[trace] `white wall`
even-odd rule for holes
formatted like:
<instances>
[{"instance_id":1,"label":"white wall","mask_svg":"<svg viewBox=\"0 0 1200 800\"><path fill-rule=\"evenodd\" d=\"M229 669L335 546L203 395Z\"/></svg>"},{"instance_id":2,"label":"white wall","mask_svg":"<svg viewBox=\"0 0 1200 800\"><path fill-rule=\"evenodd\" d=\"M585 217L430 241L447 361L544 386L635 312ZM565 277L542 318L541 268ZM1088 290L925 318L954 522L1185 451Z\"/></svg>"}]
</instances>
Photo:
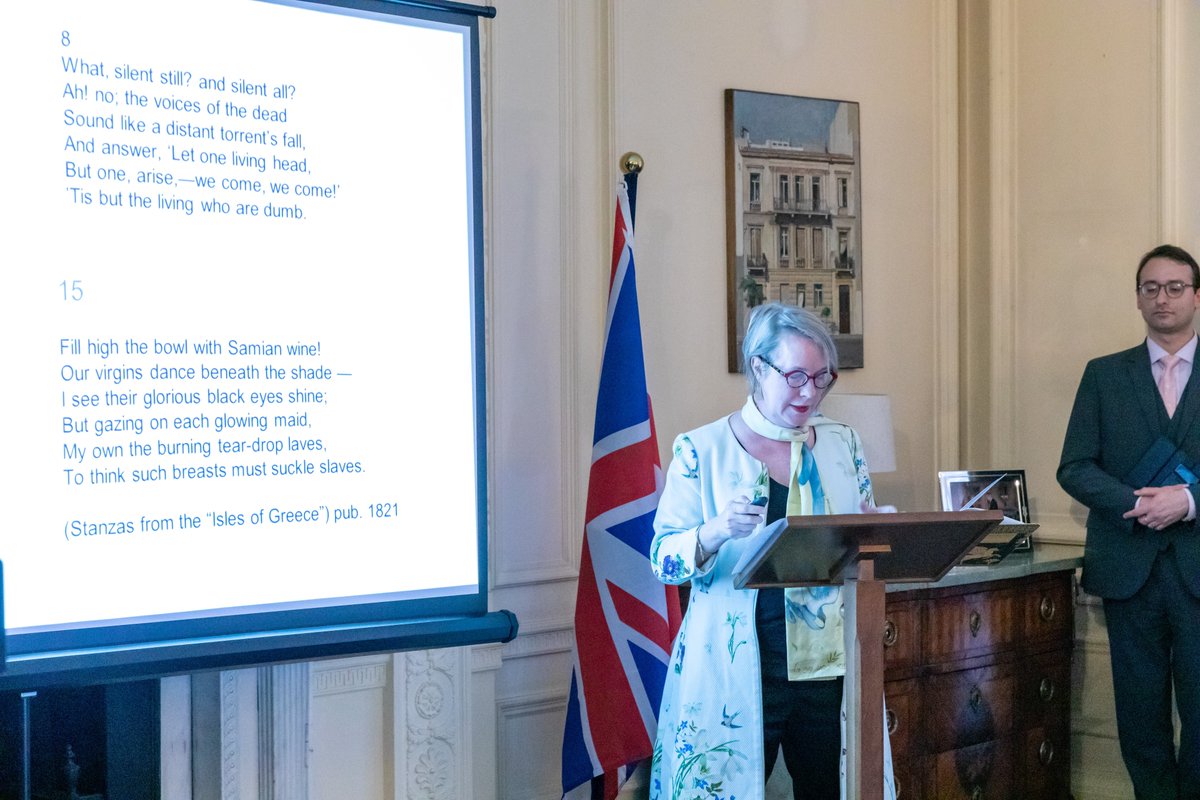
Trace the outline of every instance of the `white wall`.
<instances>
[{"instance_id":1,"label":"white wall","mask_svg":"<svg viewBox=\"0 0 1200 800\"><path fill-rule=\"evenodd\" d=\"M865 348L865 369L844 371L838 391L891 393L897 422L899 474L877 476L880 499L911 510L935 508L936 470L928 421L935 405L934 241L937 234L934 148L936 88L933 2L824 4L787 2L737 4L715 1L694 3L615 3L614 151L637 150L647 161L639 186L637 259L649 382L664 455L673 435L739 408L746 391L742 377L727 373L726 280L723 90L731 88L860 102Z\"/></svg>"}]
</instances>

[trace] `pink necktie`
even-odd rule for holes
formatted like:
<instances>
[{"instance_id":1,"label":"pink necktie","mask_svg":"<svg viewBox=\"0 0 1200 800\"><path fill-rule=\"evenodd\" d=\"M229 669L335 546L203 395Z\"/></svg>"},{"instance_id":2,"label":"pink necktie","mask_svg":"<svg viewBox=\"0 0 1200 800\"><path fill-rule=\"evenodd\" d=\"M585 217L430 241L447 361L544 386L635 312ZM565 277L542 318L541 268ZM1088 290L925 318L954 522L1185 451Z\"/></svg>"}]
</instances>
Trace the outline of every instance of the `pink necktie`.
<instances>
[{"instance_id":1,"label":"pink necktie","mask_svg":"<svg viewBox=\"0 0 1200 800\"><path fill-rule=\"evenodd\" d=\"M1168 417L1172 417L1176 408L1178 391L1176 387L1175 366L1180 358L1176 355L1169 354L1163 356L1159 361L1164 367L1159 379L1158 387L1167 411Z\"/></svg>"}]
</instances>

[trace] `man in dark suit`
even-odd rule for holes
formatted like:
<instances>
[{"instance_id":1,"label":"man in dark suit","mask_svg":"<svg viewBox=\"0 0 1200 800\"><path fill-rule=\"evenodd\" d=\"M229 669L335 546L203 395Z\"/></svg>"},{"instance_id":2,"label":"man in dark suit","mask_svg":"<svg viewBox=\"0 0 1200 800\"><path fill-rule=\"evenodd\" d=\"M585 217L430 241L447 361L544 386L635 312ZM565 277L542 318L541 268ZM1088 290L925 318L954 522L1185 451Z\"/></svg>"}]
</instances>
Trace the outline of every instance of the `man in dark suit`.
<instances>
[{"instance_id":1,"label":"man in dark suit","mask_svg":"<svg viewBox=\"0 0 1200 800\"><path fill-rule=\"evenodd\" d=\"M1065 491L1089 509L1082 586L1088 592L1103 598L1111 655L1118 733L1122 755L1139 800L1175 800L1200 797L1200 531L1195 517L1200 488L1190 473L1200 466L1200 371L1194 369L1197 341L1193 320L1200 306L1200 270L1195 259L1183 249L1165 244L1144 255L1137 271L1137 305L1147 326L1147 340L1136 347L1090 361L1084 371L1069 422L1057 477ZM1146 454L1157 444L1157 451L1181 450L1184 467L1152 486L1138 485ZM1171 707L1172 686L1180 719L1180 748L1176 755Z\"/></svg>"}]
</instances>

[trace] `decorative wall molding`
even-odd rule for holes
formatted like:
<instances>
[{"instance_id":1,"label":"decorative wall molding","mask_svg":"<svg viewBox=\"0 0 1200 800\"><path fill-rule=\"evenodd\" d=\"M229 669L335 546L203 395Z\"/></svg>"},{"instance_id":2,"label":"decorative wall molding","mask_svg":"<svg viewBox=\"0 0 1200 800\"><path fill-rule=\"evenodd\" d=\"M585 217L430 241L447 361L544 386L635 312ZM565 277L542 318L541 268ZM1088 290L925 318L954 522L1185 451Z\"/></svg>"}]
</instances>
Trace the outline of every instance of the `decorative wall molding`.
<instances>
[{"instance_id":1,"label":"decorative wall molding","mask_svg":"<svg viewBox=\"0 0 1200 800\"><path fill-rule=\"evenodd\" d=\"M567 699L563 693L552 691L541 691L515 694L497 701L497 708L501 721L531 714L543 713L547 711L561 710L565 711Z\"/></svg>"},{"instance_id":2,"label":"decorative wall molding","mask_svg":"<svg viewBox=\"0 0 1200 800\"><path fill-rule=\"evenodd\" d=\"M242 673L237 670L226 670L219 673L220 737L221 784L221 800L242 800L241 785L241 758L243 743L241 736L241 688L239 684ZM256 749L258 744L252 741L249 748Z\"/></svg>"},{"instance_id":3,"label":"decorative wall molding","mask_svg":"<svg viewBox=\"0 0 1200 800\"><path fill-rule=\"evenodd\" d=\"M503 663L503 645L499 644L475 645L471 650L471 673L478 673L499 670Z\"/></svg>"},{"instance_id":4,"label":"decorative wall molding","mask_svg":"<svg viewBox=\"0 0 1200 800\"><path fill-rule=\"evenodd\" d=\"M515 639L503 645L503 660L509 660L540 656L571 651L574 645L574 632L573 627L565 627L560 629L528 634L522 633Z\"/></svg>"},{"instance_id":5,"label":"decorative wall molding","mask_svg":"<svg viewBox=\"0 0 1200 800\"><path fill-rule=\"evenodd\" d=\"M538 7L548 19L553 16L556 29L556 60L553 66L556 83L555 105L558 115L555 125L556 136L547 135L542 161L554 183L540 187L553 192L556 229L548 221L545 230L556 230L557 260L564 267L558 271L558 355L555 363L538 366L552 371L548 377L559 416L557 437L549 437L562 446L545 448L545 458L556 463L558 522L552 529L528 532L517 528L499 530L491 524L491 588L502 589L576 578L578 569L578 544L582 523L576 488L579 459L575 442L578 423L575 402L577 325L574 298L578 252L576 227L577 199L572 192L577 168L572 119L576 106L574 83L576 78L571 37L578 5L567 0L540 3ZM537 537L537 559L514 558L500 551L499 543L504 537ZM493 247L489 252L495 275L495 259L516 258L516 253L498 252ZM490 485L496 487L499 464L490 462ZM488 501L493 510L508 500L493 494ZM496 375L493 352L489 357L489 375ZM484 164L485 174L494 175L493 161ZM495 82L489 73L484 85L494 90ZM495 431L494 415L489 413L489 430ZM494 282L488 302L497 300ZM490 211L495 212L494 198L489 194ZM520 547L509 547L513 553L521 552ZM521 275L521 270L513 268L513 275ZM496 392L497 382L492 381L492 392ZM484 115L489 121L495 118L489 113ZM504 13L517 13L511 7ZM489 148L484 155L493 156Z\"/></svg>"},{"instance_id":6,"label":"decorative wall molding","mask_svg":"<svg viewBox=\"0 0 1200 800\"><path fill-rule=\"evenodd\" d=\"M559 18L558 38L559 44L559 193L561 206L558 220L561 273L559 312L561 380L559 384L560 426L559 436L561 443L559 551L562 555L564 569L558 575L577 576L580 562L583 516L578 470L591 459L583 459L579 449L580 406L577 401L582 371L578 351L579 341L577 299L580 255L575 227L580 210L580 199L573 189L580 157L575 145L576 103L587 101L576 88L575 40L578 33L578 16L587 6L568 0L558 0Z\"/></svg>"},{"instance_id":7,"label":"decorative wall molding","mask_svg":"<svg viewBox=\"0 0 1200 800\"><path fill-rule=\"evenodd\" d=\"M1109 646L1106 634L1104 637L1096 636L1089 636L1076 639L1076 654L1086 661L1095 658L1101 658L1106 665L1109 659Z\"/></svg>"},{"instance_id":8,"label":"decorative wall molding","mask_svg":"<svg viewBox=\"0 0 1200 800\"><path fill-rule=\"evenodd\" d=\"M993 463L1013 463L1017 405L1016 378L1021 374L1016 368L1016 257L1018 232L1016 223L1017 183L1016 77L1017 73L1017 4L1006 2L989 3L990 110L991 308L990 321L991 341L990 378L992 390L990 438L991 459Z\"/></svg>"},{"instance_id":9,"label":"decorative wall molding","mask_svg":"<svg viewBox=\"0 0 1200 800\"><path fill-rule=\"evenodd\" d=\"M936 374L934 404L934 453L938 469L956 469L961 462L960 441L960 306L962 299L960 288L960 211L959 204L958 13L956 0L935 0L932 44L934 72L933 98L934 208L933 231L935 270L934 370Z\"/></svg>"},{"instance_id":10,"label":"decorative wall molding","mask_svg":"<svg viewBox=\"0 0 1200 800\"><path fill-rule=\"evenodd\" d=\"M1089 737L1093 739L1108 741L1117 741L1113 731L1114 720L1112 715L1103 715L1079 713L1074 718L1072 724L1073 735L1081 737Z\"/></svg>"},{"instance_id":11,"label":"decorative wall molding","mask_svg":"<svg viewBox=\"0 0 1200 800\"><path fill-rule=\"evenodd\" d=\"M188 675L166 677L159 681L160 693L160 728L161 800L193 800L192 788L191 679Z\"/></svg>"},{"instance_id":12,"label":"decorative wall molding","mask_svg":"<svg viewBox=\"0 0 1200 800\"><path fill-rule=\"evenodd\" d=\"M258 669L259 755L259 800L308 800L308 736L310 717L310 663L268 665Z\"/></svg>"},{"instance_id":13,"label":"decorative wall molding","mask_svg":"<svg viewBox=\"0 0 1200 800\"><path fill-rule=\"evenodd\" d=\"M518 731L522 718L552 716L560 726L566 710L566 696L559 692L538 692L510 696L497 703L498 721L497 750L501 764L514 765L525 762L528 758L528 738ZM504 770L501 776L500 797L504 800L527 800L551 800L559 795L550 788L526 785L520 769ZM553 753L553 757L557 759L559 753Z\"/></svg>"},{"instance_id":14,"label":"decorative wall molding","mask_svg":"<svg viewBox=\"0 0 1200 800\"><path fill-rule=\"evenodd\" d=\"M550 615L540 614L524 614L520 620L520 635L533 635L559 631L566 629L574 629L574 605L575 597L574 584L570 588L570 597L572 604L571 608L561 607L553 609L554 613Z\"/></svg>"},{"instance_id":15,"label":"decorative wall molding","mask_svg":"<svg viewBox=\"0 0 1200 800\"><path fill-rule=\"evenodd\" d=\"M450 800L470 796L472 784L469 757L465 747L468 736L465 690L465 658L461 648L410 652L398 655L393 662L396 694L403 698L402 717L396 720L397 733L403 732L403 753L405 790L400 797L425 800Z\"/></svg>"},{"instance_id":16,"label":"decorative wall molding","mask_svg":"<svg viewBox=\"0 0 1200 800\"><path fill-rule=\"evenodd\" d=\"M323 666L318 663L313 665L312 676L312 696L327 695L384 688L387 684L390 670L389 656L383 656L380 661L374 663L336 664L332 666Z\"/></svg>"},{"instance_id":17,"label":"decorative wall molding","mask_svg":"<svg viewBox=\"0 0 1200 800\"><path fill-rule=\"evenodd\" d=\"M1158 5L1159 38L1158 45L1159 71L1159 112L1154 121L1159 125L1158 135L1160 164L1159 171L1159 240L1163 242L1177 242L1183 227L1180 212L1181 179L1182 169L1179 152L1181 117L1180 108L1185 89L1181 82L1182 70L1181 13L1176 0L1163 0Z\"/></svg>"}]
</instances>

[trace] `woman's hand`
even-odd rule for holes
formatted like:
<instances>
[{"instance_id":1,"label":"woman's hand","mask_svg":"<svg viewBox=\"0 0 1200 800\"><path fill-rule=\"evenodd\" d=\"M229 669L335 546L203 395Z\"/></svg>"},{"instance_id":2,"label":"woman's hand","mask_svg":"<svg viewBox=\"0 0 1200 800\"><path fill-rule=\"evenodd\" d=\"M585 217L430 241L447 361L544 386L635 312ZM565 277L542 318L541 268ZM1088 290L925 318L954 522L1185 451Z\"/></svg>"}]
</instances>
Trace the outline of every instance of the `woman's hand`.
<instances>
[{"instance_id":1,"label":"woman's hand","mask_svg":"<svg viewBox=\"0 0 1200 800\"><path fill-rule=\"evenodd\" d=\"M724 543L730 539L743 538L749 535L764 522L766 514L766 506L753 504L743 495L730 502L720 514L704 523L698 531L698 539L701 550L707 555L715 554Z\"/></svg>"}]
</instances>

